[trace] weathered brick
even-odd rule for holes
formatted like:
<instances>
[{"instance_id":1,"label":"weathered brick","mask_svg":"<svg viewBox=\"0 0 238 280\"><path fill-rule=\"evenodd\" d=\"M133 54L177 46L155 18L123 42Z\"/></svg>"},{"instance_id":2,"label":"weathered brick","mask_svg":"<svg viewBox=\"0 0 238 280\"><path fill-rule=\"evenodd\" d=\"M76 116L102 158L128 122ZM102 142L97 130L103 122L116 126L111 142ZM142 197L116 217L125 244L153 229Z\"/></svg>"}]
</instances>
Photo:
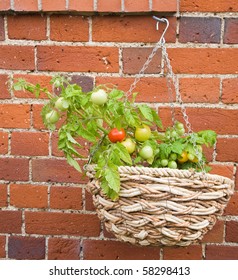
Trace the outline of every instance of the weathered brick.
<instances>
[{"instance_id":1,"label":"weathered brick","mask_svg":"<svg viewBox=\"0 0 238 280\"><path fill-rule=\"evenodd\" d=\"M200 103L217 103L219 102L220 90L220 80L217 78L180 78L179 81L180 93L184 102L193 103L193 102Z\"/></svg>"},{"instance_id":2,"label":"weathered brick","mask_svg":"<svg viewBox=\"0 0 238 280\"><path fill-rule=\"evenodd\" d=\"M45 11L62 11L66 10L66 0L53 0L55 1L42 0L42 10Z\"/></svg>"},{"instance_id":3,"label":"weathered brick","mask_svg":"<svg viewBox=\"0 0 238 280\"><path fill-rule=\"evenodd\" d=\"M0 174L0 180L8 180L25 181L29 179L29 161L28 159L20 158L0 158L0 167L1 165Z\"/></svg>"},{"instance_id":4,"label":"weathered brick","mask_svg":"<svg viewBox=\"0 0 238 280\"><path fill-rule=\"evenodd\" d=\"M137 83L136 87L133 91L133 92L137 92L139 93L136 98L137 103L138 102L169 102L170 99L169 96L166 80L166 78L161 78L155 77L157 78L149 77L142 77L138 83ZM125 91L125 93L129 90L130 86L133 82L134 78L123 77L117 78L119 77L102 77L98 76L97 78L96 76L96 85L105 84L111 84L117 87L121 90Z\"/></svg>"},{"instance_id":5,"label":"weathered brick","mask_svg":"<svg viewBox=\"0 0 238 280\"><path fill-rule=\"evenodd\" d=\"M46 38L46 17L44 17L40 15L18 15L14 16L8 16L7 21L8 19L8 35L10 39L32 40L45 40Z\"/></svg>"},{"instance_id":6,"label":"weathered brick","mask_svg":"<svg viewBox=\"0 0 238 280\"><path fill-rule=\"evenodd\" d=\"M142 260L140 259L147 260L156 260L160 259L160 248L156 247L138 247L125 243L116 241L92 240L83 240L83 255L85 260Z\"/></svg>"},{"instance_id":7,"label":"weathered brick","mask_svg":"<svg viewBox=\"0 0 238 280\"><path fill-rule=\"evenodd\" d=\"M26 231L28 233L41 234L46 235L50 234L51 235L62 235L83 236L99 236L100 232L100 224L99 220L96 215L85 214L65 213L41 212L32 212L26 211L25 215Z\"/></svg>"},{"instance_id":8,"label":"weathered brick","mask_svg":"<svg viewBox=\"0 0 238 280\"><path fill-rule=\"evenodd\" d=\"M171 61L171 64L175 73L198 74L232 74L237 73L238 63L238 49L232 48L193 48L173 48L168 50L169 57Z\"/></svg>"},{"instance_id":9,"label":"weathered brick","mask_svg":"<svg viewBox=\"0 0 238 280\"><path fill-rule=\"evenodd\" d=\"M33 127L37 129L45 129L45 126L42 119L41 113L43 106L42 104L33 104L32 107L33 117L32 115L33 123Z\"/></svg>"},{"instance_id":10,"label":"weathered brick","mask_svg":"<svg viewBox=\"0 0 238 280\"><path fill-rule=\"evenodd\" d=\"M6 207L7 205L7 196L8 198L7 191L7 185L5 184L0 184L0 207Z\"/></svg>"},{"instance_id":11,"label":"weathered brick","mask_svg":"<svg viewBox=\"0 0 238 280\"><path fill-rule=\"evenodd\" d=\"M11 184L10 187L10 204L16 207L23 208L47 208L48 204L48 187L46 186L40 185L20 184Z\"/></svg>"},{"instance_id":12,"label":"weathered brick","mask_svg":"<svg viewBox=\"0 0 238 280\"><path fill-rule=\"evenodd\" d=\"M225 238L227 242L238 242L238 222L236 221L227 221L226 224L226 238Z\"/></svg>"},{"instance_id":13,"label":"weathered brick","mask_svg":"<svg viewBox=\"0 0 238 280\"><path fill-rule=\"evenodd\" d=\"M45 238L40 238L21 236L11 236L9 237L8 246L8 257L11 259L15 259L24 260L22 259L29 260L35 260L44 259L45 257Z\"/></svg>"},{"instance_id":14,"label":"weathered brick","mask_svg":"<svg viewBox=\"0 0 238 280\"><path fill-rule=\"evenodd\" d=\"M30 106L28 105L14 104L0 104L0 127L5 128L29 128L30 126Z\"/></svg>"},{"instance_id":15,"label":"weathered brick","mask_svg":"<svg viewBox=\"0 0 238 280\"><path fill-rule=\"evenodd\" d=\"M190 1L192 0L181 0L180 3L180 12L234 12L238 11L238 2L235 0L223 1L225 0L216 0L214 3L214 0L196 0Z\"/></svg>"},{"instance_id":16,"label":"weathered brick","mask_svg":"<svg viewBox=\"0 0 238 280\"><path fill-rule=\"evenodd\" d=\"M0 213L0 232L3 233L21 233L22 219L22 215L21 211L9 211L1 210Z\"/></svg>"},{"instance_id":17,"label":"weathered brick","mask_svg":"<svg viewBox=\"0 0 238 280\"><path fill-rule=\"evenodd\" d=\"M0 5L0 11L5 11L9 10L11 5L10 0L1 0Z\"/></svg>"},{"instance_id":18,"label":"weathered brick","mask_svg":"<svg viewBox=\"0 0 238 280\"><path fill-rule=\"evenodd\" d=\"M30 46L19 46L7 45L3 45L1 46L0 47L0 57L2 58L0 61L0 69L23 70L34 70L35 66L34 51L34 47Z\"/></svg>"},{"instance_id":19,"label":"weathered brick","mask_svg":"<svg viewBox=\"0 0 238 280\"><path fill-rule=\"evenodd\" d=\"M236 78L232 78L234 79L224 79L222 83L222 96L221 98L223 103L230 104L238 103L238 79Z\"/></svg>"},{"instance_id":20,"label":"weathered brick","mask_svg":"<svg viewBox=\"0 0 238 280\"><path fill-rule=\"evenodd\" d=\"M71 81L70 83L79 85L82 89L84 92L88 92L92 90L93 88L94 83L94 79L91 77L78 75L75 75L71 76Z\"/></svg>"},{"instance_id":21,"label":"weathered brick","mask_svg":"<svg viewBox=\"0 0 238 280\"><path fill-rule=\"evenodd\" d=\"M227 177L228 178L233 179L234 167L234 165L230 164L226 165L220 164L215 163L217 164L210 164L210 165L212 168L212 170L208 173L215 174Z\"/></svg>"},{"instance_id":22,"label":"weathered brick","mask_svg":"<svg viewBox=\"0 0 238 280\"><path fill-rule=\"evenodd\" d=\"M218 220L215 224L213 228L209 231L206 233L201 242L210 243L222 243L224 238L224 221L222 221Z\"/></svg>"},{"instance_id":23,"label":"weathered brick","mask_svg":"<svg viewBox=\"0 0 238 280\"><path fill-rule=\"evenodd\" d=\"M89 12L94 10L94 0L69 0L69 9L72 10L83 12L88 11L86 12L90 11Z\"/></svg>"},{"instance_id":24,"label":"weathered brick","mask_svg":"<svg viewBox=\"0 0 238 280\"><path fill-rule=\"evenodd\" d=\"M139 73L139 72L146 61L152 50L151 48L124 48L123 51L123 58L122 56L123 62L123 72L126 74L135 74ZM145 72L147 74L151 74L160 73L161 69L161 50L159 50L157 54L154 58L149 66Z\"/></svg>"},{"instance_id":25,"label":"weathered brick","mask_svg":"<svg viewBox=\"0 0 238 280\"><path fill-rule=\"evenodd\" d=\"M155 23L154 19L150 16L138 16L131 16L117 17L113 16L99 17L93 17L92 37L93 41L104 42L157 42L159 38L162 34L165 25L161 24L158 32L155 27ZM170 24L170 28L166 34L165 38L167 42L175 42L176 38L176 17L168 17ZM138 29L138 26L143 26L143 28Z\"/></svg>"},{"instance_id":26,"label":"weathered brick","mask_svg":"<svg viewBox=\"0 0 238 280\"><path fill-rule=\"evenodd\" d=\"M238 31L237 33L238 27L238 18L226 18L225 21L224 38L224 43L229 44L234 44L238 43Z\"/></svg>"},{"instance_id":27,"label":"weathered brick","mask_svg":"<svg viewBox=\"0 0 238 280\"><path fill-rule=\"evenodd\" d=\"M83 183L87 182L87 180L86 176L80 173L75 169L68 164L65 160L53 159L33 159L32 162L32 175L33 181L40 182L57 182L78 183ZM86 163L84 162L79 162L82 168L82 165Z\"/></svg>"},{"instance_id":28,"label":"weathered brick","mask_svg":"<svg viewBox=\"0 0 238 280\"><path fill-rule=\"evenodd\" d=\"M49 134L45 132L31 132L25 131L27 132L12 132L11 139L11 154L16 155L37 156L41 156L50 154L49 153Z\"/></svg>"},{"instance_id":29,"label":"weathered brick","mask_svg":"<svg viewBox=\"0 0 238 280\"><path fill-rule=\"evenodd\" d=\"M65 41L80 42L88 41L89 33L89 26L88 19L84 17L80 16L64 15L54 15L50 17L50 34L51 40L58 41Z\"/></svg>"},{"instance_id":30,"label":"weathered brick","mask_svg":"<svg viewBox=\"0 0 238 280\"><path fill-rule=\"evenodd\" d=\"M14 10L17 11L38 11L38 0L14 0Z\"/></svg>"},{"instance_id":31,"label":"weathered brick","mask_svg":"<svg viewBox=\"0 0 238 280\"><path fill-rule=\"evenodd\" d=\"M19 78L26 80L26 81L35 85L39 83L42 88L46 88L49 92L52 92L52 86L50 83L52 76L42 75L38 75L27 73L29 74L16 74L13 76L15 83ZM18 98L29 98L34 99L35 97L36 96L32 93L25 90L26 91L14 91L14 96ZM37 97L41 99L43 98L47 98L47 96L45 93L41 93L39 97Z\"/></svg>"},{"instance_id":32,"label":"weathered brick","mask_svg":"<svg viewBox=\"0 0 238 280\"><path fill-rule=\"evenodd\" d=\"M124 0L125 10L125 12L142 12L149 11L150 9L149 5L149 1L147 0L133 1L135 0Z\"/></svg>"},{"instance_id":33,"label":"weathered brick","mask_svg":"<svg viewBox=\"0 0 238 280\"><path fill-rule=\"evenodd\" d=\"M51 208L62 209L68 209L81 210L82 208L83 201L82 200L82 189L77 187L69 187L71 186L64 187L58 186L60 187L54 186L52 186L50 190L50 206Z\"/></svg>"},{"instance_id":34,"label":"weathered brick","mask_svg":"<svg viewBox=\"0 0 238 280\"><path fill-rule=\"evenodd\" d=\"M238 246L220 245L207 245L206 248L206 260L237 260L238 258Z\"/></svg>"},{"instance_id":35,"label":"weathered brick","mask_svg":"<svg viewBox=\"0 0 238 280\"><path fill-rule=\"evenodd\" d=\"M97 11L100 12L120 12L121 10L121 0L110 0L112 1L104 0L98 0L97 3Z\"/></svg>"},{"instance_id":36,"label":"weathered brick","mask_svg":"<svg viewBox=\"0 0 238 280\"><path fill-rule=\"evenodd\" d=\"M11 97L10 92L8 88L8 79L9 79L8 75L2 74L0 76L0 99L10 99Z\"/></svg>"},{"instance_id":37,"label":"weathered brick","mask_svg":"<svg viewBox=\"0 0 238 280\"><path fill-rule=\"evenodd\" d=\"M224 212L224 215L230 215L237 216L238 214L238 194L236 191L231 197L227 206Z\"/></svg>"},{"instance_id":38,"label":"weathered brick","mask_svg":"<svg viewBox=\"0 0 238 280\"><path fill-rule=\"evenodd\" d=\"M6 237L4 236L0 236L0 258L5 258L6 256Z\"/></svg>"},{"instance_id":39,"label":"weathered brick","mask_svg":"<svg viewBox=\"0 0 238 280\"><path fill-rule=\"evenodd\" d=\"M195 131L203 130L207 129L211 129L215 131L219 134L237 134L238 120L238 111L234 110L218 108L187 108L186 110L188 117L189 115L189 120L192 125L192 129ZM170 126L172 125L171 116L171 108L161 107L159 110L159 114L162 120L164 127ZM183 121L180 109L175 109L176 117L179 121Z\"/></svg>"},{"instance_id":40,"label":"weathered brick","mask_svg":"<svg viewBox=\"0 0 238 280\"><path fill-rule=\"evenodd\" d=\"M169 0L171 1L163 0L153 0L152 3L152 10L158 12L176 12L177 10L177 1L175 0Z\"/></svg>"},{"instance_id":41,"label":"weathered brick","mask_svg":"<svg viewBox=\"0 0 238 280\"><path fill-rule=\"evenodd\" d=\"M184 43L190 42L201 43L219 43L220 41L221 27L221 20L220 18L210 17L212 18L206 17L182 17L180 21L179 38L179 42Z\"/></svg>"},{"instance_id":42,"label":"weathered brick","mask_svg":"<svg viewBox=\"0 0 238 280\"><path fill-rule=\"evenodd\" d=\"M190 245L192 246L184 247L165 247L163 250L163 259L168 260L201 260L202 258L202 247L198 245Z\"/></svg>"},{"instance_id":43,"label":"weathered brick","mask_svg":"<svg viewBox=\"0 0 238 280\"><path fill-rule=\"evenodd\" d=\"M8 133L6 132L1 132L0 130L0 154L6 154L8 151Z\"/></svg>"},{"instance_id":44,"label":"weathered brick","mask_svg":"<svg viewBox=\"0 0 238 280\"><path fill-rule=\"evenodd\" d=\"M238 144L238 138L218 138L217 145L217 160L222 161L234 162L238 162L238 155L235 151L237 150Z\"/></svg>"},{"instance_id":45,"label":"weathered brick","mask_svg":"<svg viewBox=\"0 0 238 280\"><path fill-rule=\"evenodd\" d=\"M115 47L97 47L75 46L37 46L38 51L37 55L38 63L38 70L65 71L72 72L76 71L89 72L93 71L98 72L118 72L119 67L118 60L118 49Z\"/></svg>"},{"instance_id":46,"label":"weathered brick","mask_svg":"<svg viewBox=\"0 0 238 280\"><path fill-rule=\"evenodd\" d=\"M4 25L4 19L1 15L0 17L0 41L1 41L5 40L5 36Z\"/></svg>"},{"instance_id":47,"label":"weathered brick","mask_svg":"<svg viewBox=\"0 0 238 280\"><path fill-rule=\"evenodd\" d=\"M55 238L50 238L48 244L48 259L51 260L79 260L80 258L80 240L71 239Z\"/></svg>"},{"instance_id":48,"label":"weathered brick","mask_svg":"<svg viewBox=\"0 0 238 280\"><path fill-rule=\"evenodd\" d=\"M90 194L87 190L85 193L85 204L86 210L91 211L95 211L95 207L93 203L92 194Z\"/></svg>"}]
</instances>

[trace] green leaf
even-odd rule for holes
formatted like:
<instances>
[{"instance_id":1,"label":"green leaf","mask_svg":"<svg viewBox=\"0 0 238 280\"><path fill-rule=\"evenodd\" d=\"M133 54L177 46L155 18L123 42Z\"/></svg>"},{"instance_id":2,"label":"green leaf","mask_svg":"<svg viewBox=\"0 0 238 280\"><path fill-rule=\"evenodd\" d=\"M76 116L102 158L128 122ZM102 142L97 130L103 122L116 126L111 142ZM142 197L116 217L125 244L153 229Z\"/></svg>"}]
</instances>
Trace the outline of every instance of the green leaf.
<instances>
[{"instance_id":1,"label":"green leaf","mask_svg":"<svg viewBox=\"0 0 238 280\"><path fill-rule=\"evenodd\" d=\"M202 130L204 131L200 131L196 134L204 139L204 144L211 147L212 146L216 143L216 141L217 135L215 131L211 130Z\"/></svg>"},{"instance_id":2,"label":"green leaf","mask_svg":"<svg viewBox=\"0 0 238 280\"><path fill-rule=\"evenodd\" d=\"M124 92L120 90L116 89L113 89L109 94L110 98L113 99L120 99L124 96Z\"/></svg>"},{"instance_id":3,"label":"green leaf","mask_svg":"<svg viewBox=\"0 0 238 280\"><path fill-rule=\"evenodd\" d=\"M116 147L119 153L119 155L121 159L122 160L126 163L130 165L132 165L132 162L131 157L126 148L119 142L117 142L116 145Z\"/></svg>"},{"instance_id":4,"label":"green leaf","mask_svg":"<svg viewBox=\"0 0 238 280\"><path fill-rule=\"evenodd\" d=\"M140 111L145 118L146 119L152 122L154 119L153 115L152 110L150 107L145 104L139 104L138 107Z\"/></svg>"},{"instance_id":5,"label":"green leaf","mask_svg":"<svg viewBox=\"0 0 238 280\"><path fill-rule=\"evenodd\" d=\"M181 155L184 149L184 144L183 144L178 140L179 141L174 141L176 142L172 143L171 147L171 151L180 155L180 153Z\"/></svg>"},{"instance_id":6,"label":"green leaf","mask_svg":"<svg viewBox=\"0 0 238 280\"><path fill-rule=\"evenodd\" d=\"M163 128L163 126L160 118L158 114L155 110L152 109L153 120L157 126L157 127L162 128Z\"/></svg>"},{"instance_id":7,"label":"green leaf","mask_svg":"<svg viewBox=\"0 0 238 280\"><path fill-rule=\"evenodd\" d=\"M77 171L82 172L82 171L77 161L70 156L71 155L67 154L67 162L77 170Z\"/></svg>"}]
</instances>

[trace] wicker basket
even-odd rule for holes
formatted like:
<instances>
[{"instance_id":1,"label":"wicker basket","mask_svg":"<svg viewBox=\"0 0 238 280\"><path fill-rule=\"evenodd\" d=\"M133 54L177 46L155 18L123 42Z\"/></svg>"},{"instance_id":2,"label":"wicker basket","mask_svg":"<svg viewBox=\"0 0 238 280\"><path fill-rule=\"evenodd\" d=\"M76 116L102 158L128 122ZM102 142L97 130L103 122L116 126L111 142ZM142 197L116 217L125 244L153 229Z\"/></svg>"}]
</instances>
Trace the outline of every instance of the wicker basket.
<instances>
[{"instance_id":1,"label":"wicker basket","mask_svg":"<svg viewBox=\"0 0 238 280\"><path fill-rule=\"evenodd\" d=\"M183 170L164 168L134 167L119 167L121 182L120 198L116 201L110 200L103 194L98 181L94 176L95 175L94 166L91 165L87 167L87 175L90 179L87 185L88 190L92 193L94 203L99 217L105 224L108 231L113 233L119 240L139 245L157 245L174 246L172 245L186 246L201 240L205 233L213 227L216 222L218 216L222 215L223 211L227 204L229 199L233 192L234 185L232 180L222 176L200 173L187 170Z\"/></svg>"}]
</instances>

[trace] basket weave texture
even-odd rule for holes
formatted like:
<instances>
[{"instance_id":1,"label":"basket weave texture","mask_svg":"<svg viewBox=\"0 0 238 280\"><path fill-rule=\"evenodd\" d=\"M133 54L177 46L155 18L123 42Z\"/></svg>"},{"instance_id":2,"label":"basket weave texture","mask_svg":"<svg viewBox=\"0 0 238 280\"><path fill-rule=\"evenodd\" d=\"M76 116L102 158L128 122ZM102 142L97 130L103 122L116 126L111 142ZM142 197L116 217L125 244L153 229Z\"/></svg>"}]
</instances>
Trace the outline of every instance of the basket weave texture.
<instances>
[{"instance_id":1,"label":"basket weave texture","mask_svg":"<svg viewBox=\"0 0 238 280\"><path fill-rule=\"evenodd\" d=\"M222 176L184 170L164 168L135 167L121 166L119 170L121 183L120 198L114 202L104 195L100 187L100 183L95 177L94 165L87 166L87 175L89 178L87 188L93 196L93 201L99 217L105 224L107 230L112 233L121 241L128 242L137 245L156 245L175 246L173 245L186 246L198 242L215 224L218 216L221 216L233 192L234 184L232 180Z\"/></svg>"}]
</instances>

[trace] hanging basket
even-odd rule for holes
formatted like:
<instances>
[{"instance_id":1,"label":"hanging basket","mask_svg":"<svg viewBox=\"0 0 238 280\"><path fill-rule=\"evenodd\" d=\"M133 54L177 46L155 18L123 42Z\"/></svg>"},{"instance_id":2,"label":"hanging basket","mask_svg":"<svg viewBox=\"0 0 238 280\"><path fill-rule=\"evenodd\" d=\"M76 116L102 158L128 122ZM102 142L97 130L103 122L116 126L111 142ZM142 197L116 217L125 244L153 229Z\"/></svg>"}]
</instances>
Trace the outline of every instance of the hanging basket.
<instances>
[{"instance_id":1,"label":"hanging basket","mask_svg":"<svg viewBox=\"0 0 238 280\"><path fill-rule=\"evenodd\" d=\"M118 201L113 201L103 194L99 181L95 177L94 165L87 166L87 174L89 181L86 188L91 192L94 204L99 217L105 224L107 230L112 233L121 241L128 242L135 245L152 246L160 245L171 246L177 245L186 246L198 242L214 225L217 219L223 212L233 192L234 185L232 180L222 176L207 174L185 170L165 168L133 167L123 166L119 168L121 183L120 195Z\"/></svg>"}]
</instances>

